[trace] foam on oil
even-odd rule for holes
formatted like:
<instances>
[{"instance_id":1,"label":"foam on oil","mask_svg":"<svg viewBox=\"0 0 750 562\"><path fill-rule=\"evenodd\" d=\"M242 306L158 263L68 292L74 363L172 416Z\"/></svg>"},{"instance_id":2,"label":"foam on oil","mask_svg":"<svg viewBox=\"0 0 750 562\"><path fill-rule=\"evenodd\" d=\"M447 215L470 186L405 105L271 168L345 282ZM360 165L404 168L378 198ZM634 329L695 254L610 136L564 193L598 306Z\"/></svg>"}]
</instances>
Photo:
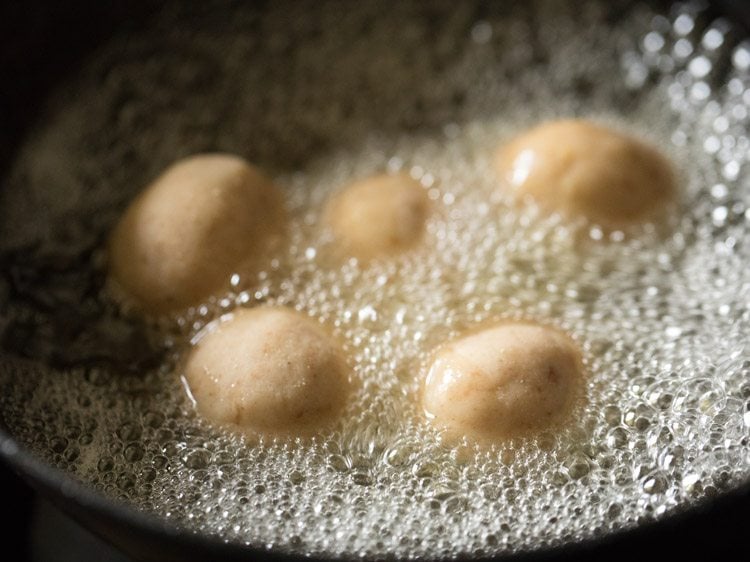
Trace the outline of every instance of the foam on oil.
<instances>
[{"instance_id":1,"label":"foam on oil","mask_svg":"<svg viewBox=\"0 0 750 562\"><path fill-rule=\"evenodd\" d=\"M169 7L143 33L111 41L56 98L23 149L0 195L0 329L6 361L0 374L2 411L15 435L44 459L97 489L188 527L233 541L327 555L430 557L517 551L594 536L650 519L736 484L750 474L750 352L746 348L750 292L747 171L750 49L736 45L736 30L685 5L667 19L642 6L623 12L619 3L539 2L530 7L472 3L398 3L382 13L375 2L361 2L342 13L337 3L316 5L314 17L298 3L263 13L218 4L203 14ZM236 290L183 316L166 336L119 311L104 295L102 241L129 198L177 157L204 150L227 150L265 167L287 191L293 242L257 279L231 279ZM226 310L266 303L293 306L333 328L351 358L359 388L339 427L309 443L246 439L198 420L180 383L178 365L196 332ZM568 330L584 349L588 369L587 400L565 430L480 451L468 443L446 446L424 421L418 402L423 363L435 346L479 322L528 317ZM647 227L627 236L602 232L514 206L499 192L490 160L497 143L547 117L587 115L648 138L672 157L682 176L682 212L664 231ZM384 170L405 170L420 181L436 205L422 249L369 267L334 263L320 216L326 197L349 181Z\"/></svg>"}]
</instances>

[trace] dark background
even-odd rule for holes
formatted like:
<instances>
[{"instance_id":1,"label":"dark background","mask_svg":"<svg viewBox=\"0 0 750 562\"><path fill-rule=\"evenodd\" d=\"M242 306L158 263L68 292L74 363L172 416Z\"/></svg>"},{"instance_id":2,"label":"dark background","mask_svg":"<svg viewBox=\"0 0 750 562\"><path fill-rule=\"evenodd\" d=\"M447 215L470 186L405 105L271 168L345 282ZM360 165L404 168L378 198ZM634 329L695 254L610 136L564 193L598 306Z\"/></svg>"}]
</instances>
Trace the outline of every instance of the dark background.
<instances>
[{"instance_id":1,"label":"dark background","mask_svg":"<svg viewBox=\"0 0 750 562\"><path fill-rule=\"evenodd\" d=\"M13 553L10 557L5 558L8 562L29 560L30 553L28 547L28 534L33 495L30 489L14 474L5 465L0 464L0 508L0 519L2 526L1 542L9 553Z\"/></svg>"}]
</instances>

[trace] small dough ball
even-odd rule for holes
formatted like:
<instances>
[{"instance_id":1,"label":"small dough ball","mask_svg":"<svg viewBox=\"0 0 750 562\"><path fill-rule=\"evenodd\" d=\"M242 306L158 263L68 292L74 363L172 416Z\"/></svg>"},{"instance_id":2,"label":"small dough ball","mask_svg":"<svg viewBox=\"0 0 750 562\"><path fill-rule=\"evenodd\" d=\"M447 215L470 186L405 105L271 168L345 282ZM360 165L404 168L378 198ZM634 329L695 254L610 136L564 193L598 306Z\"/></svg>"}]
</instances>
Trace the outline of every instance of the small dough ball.
<instances>
[{"instance_id":1,"label":"small dough ball","mask_svg":"<svg viewBox=\"0 0 750 562\"><path fill-rule=\"evenodd\" d=\"M387 257L410 249L422 239L430 207L430 202L426 192L419 183L408 175L403 173L391 175L385 174L372 177L354 183L331 199L326 209L326 221L332 230L341 254L354 257L365 262L377 257Z\"/></svg>"},{"instance_id":2,"label":"small dough ball","mask_svg":"<svg viewBox=\"0 0 750 562\"><path fill-rule=\"evenodd\" d=\"M209 296L228 287L231 274L252 275L264 267L272 250L281 241L285 216L282 197L278 189L255 168L239 157L221 154L206 154L189 157L171 166L139 195L130 205L115 228L110 240L109 266L111 279L144 311L155 314L171 313L201 303Z\"/></svg>"},{"instance_id":3,"label":"small dough ball","mask_svg":"<svg viewBox=\"0 0 750 562\"><path fill-rule=\"evenodd\" d=\"M655 218L676 195L676 179L670 163L655 149L634 138L583 120L562 120L542 124L520 135L499 150L496 160L497 171L519 198L531 197L542 206L569 216L582 216L607 229L623 228L632 223Z\"/></svg>"},{"instance_id":4,"label":"small dough ball","mask_svg":"<svg viewBox=\"0 0 750 562\"><path fill-rule=\"evenodd\" d=\"M275 434L312 432L333 419L340 412L349 392L348 367L341 350L329 335L316 323L304 315L282 307L262 307L235 312L230 319L221 322L199 341L189 356L185 368L185 376L199 412L209 420L223 424L232 424L251 431Z\"/></svg>"},{"instance_id":5,"label":"small dough ball","mask_svg":"<svg viewBox=\"0 0 750 562\"><path fill-rule=\"evenodd\" d=\"M450 438L465 436L481 442L493 442L544 429L562 420L569 412L578 395L582 379L582 359L578 347L571 338L555 329L527 323L506 323L476 331L438 349L426 379L423 396L424 409L435 425L444 429Z\"/></svg>"}]
</instances>

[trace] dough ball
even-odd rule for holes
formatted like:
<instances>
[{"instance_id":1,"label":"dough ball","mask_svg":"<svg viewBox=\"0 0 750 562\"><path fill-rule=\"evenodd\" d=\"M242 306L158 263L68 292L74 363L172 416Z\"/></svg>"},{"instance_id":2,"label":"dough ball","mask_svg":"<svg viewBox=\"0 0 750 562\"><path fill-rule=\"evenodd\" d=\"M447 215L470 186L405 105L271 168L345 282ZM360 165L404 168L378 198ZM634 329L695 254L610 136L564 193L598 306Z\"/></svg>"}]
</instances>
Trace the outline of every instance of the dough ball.
<instances>
[{"instance_id":1,"label":"dough ball","mask_svg":"<svg viewBox=\"0 0 750 562\"><path fill-rule=\"evenodd\" d=\"M355 257L361 261L366 262L374 258L391 256L412 248L422 239L430 207L430 202L425 191L417 181L404 173L392 175L379 175L356 182L332 198L326 209L326 221L332 230L339 250L342 255Z\"/></svg>"},{"instance_id":2,"label":"dough ball","mask_svg":"<svg viewBox=\"0 0 750 562\"><path fill-rule=\"evenodd\" d=\"M464 436L482 442L492 442L544 429L562 420L575 402L583 378L581 353L573 340L555 329L527 323L505 323L471 333L438 349L426 379L423 396L423 406L435 425L446 430L450 438Z\"/></svg>"},{"instance_id":3,"label":"dough ball","mask_svg":"<svg viewBox=\"0 0 750 562\"><path fill-rule=\"evenodd\" d=\"M199 341L189 356L184 373L199 413L213 422L236 425L246 430L275 434L312 432L331 420L340 412L349 392L348 369L343 353L330 336L315 322L303 315L282 307L262 307L235 312L230 319L221 322Z\"/></svg>"},{"instance_id":4,"label":"dough ball","mask_svg":"<svg viewBox=\"0 0 750 562\"><path fill-rule=\"evenodd\" d=\"M175 312L204 301L211 295L228 288L232 273L250 276L266 266L270 254L281 242L285 217L282 196L277 188L255 168L236 156L217 154L191 156L171 166L133 201L119 221L111 237L109 251L110 278L144 311L154 314Z\"/></svg>"},{"instance_id":5,"label":"dough ball","mask_svg":"<svg viewBox=\"0 0 750 562\"><path fill-rule=\"evenodd\" d=\"M519 198L532 198L543 207L570 216L582 216L607 229L623 228L635 222L654 219L674 197L676 192L676 180L670 163L655 149L634 138L584 120L562 120L542 124L520 135L499 150L495 161L499 174Z\"/></svg>"}]
</instances>

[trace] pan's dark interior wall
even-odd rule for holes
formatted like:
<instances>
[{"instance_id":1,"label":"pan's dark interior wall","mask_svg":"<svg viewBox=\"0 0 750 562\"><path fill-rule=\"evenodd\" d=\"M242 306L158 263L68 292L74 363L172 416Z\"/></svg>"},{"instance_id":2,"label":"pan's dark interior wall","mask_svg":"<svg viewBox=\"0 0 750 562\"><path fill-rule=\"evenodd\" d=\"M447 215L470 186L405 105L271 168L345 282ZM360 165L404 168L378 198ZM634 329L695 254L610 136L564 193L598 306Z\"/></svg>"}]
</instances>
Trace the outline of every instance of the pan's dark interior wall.
<instances>
[{"instance_id":1,"label":"pan's dark interior wall","mask_svg":"<svg viewBox=\"0 0 750 562\"><path fill-rule=\"evenodd\" d=\"M108 36L115 29L134 25L158 6L157 0L78 0L66 2L47 0L11 1L0 2L0 91L0 178L2 178L23 131L32 119L50 87L57 81L96 44Z\"/></svg>"}]
</instances>

